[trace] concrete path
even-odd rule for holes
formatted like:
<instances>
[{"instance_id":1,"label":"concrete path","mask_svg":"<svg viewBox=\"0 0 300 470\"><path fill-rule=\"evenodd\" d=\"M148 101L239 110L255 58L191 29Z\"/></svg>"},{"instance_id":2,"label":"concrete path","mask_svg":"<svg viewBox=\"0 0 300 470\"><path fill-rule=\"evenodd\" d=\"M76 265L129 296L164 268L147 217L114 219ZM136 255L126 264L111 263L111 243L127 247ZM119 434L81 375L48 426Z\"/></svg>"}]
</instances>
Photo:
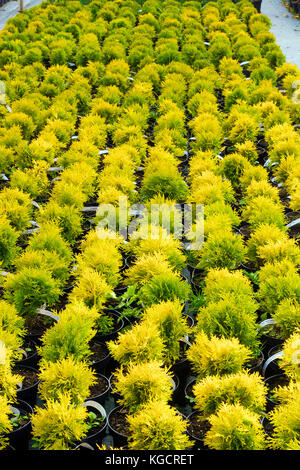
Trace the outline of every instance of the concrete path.
<instances>
[{"instance_id":1,"label":"concrete path","mask_svg":"<svg viewBox=\"0 0 300 470\"><path fill-rule=\"evenodd\" d=\"M286 61L297 65L300 69L300 19L294 18L285 5L279 0L262 0L261 12L270 18L272 25L271 32L275 35L277 44L280 46L282 51L286 57Z\"/></svg>"},{"instance_id":2,"label":"concrete path","mask_svg":"<svg viewBox=\"0 0 300 470\"><path fill-rule=\"evenodd\" d=\"M19 0L15 1L10 1L4 5L0 8L0 30L3 29L8 19L13 18L19 11ZM27 9L31 8L38 5L43 2L41 1L43 0L24 0L24 8Z\"/></svg>"}]
</instances>

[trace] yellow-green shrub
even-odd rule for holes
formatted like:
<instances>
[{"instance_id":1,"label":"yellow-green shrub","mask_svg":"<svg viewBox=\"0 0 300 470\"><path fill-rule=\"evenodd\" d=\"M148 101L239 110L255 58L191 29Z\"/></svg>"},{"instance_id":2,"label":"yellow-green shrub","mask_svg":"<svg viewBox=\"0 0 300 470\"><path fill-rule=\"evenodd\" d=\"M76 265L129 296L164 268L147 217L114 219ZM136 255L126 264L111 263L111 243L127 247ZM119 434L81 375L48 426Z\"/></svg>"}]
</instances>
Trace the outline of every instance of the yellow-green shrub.
<instances>
[{"instance_id":1,"label":"yellow-green shrub","mask_svg":"<svg viewBox=\"0 0 300 470\"><path fill-rule=\"evenodd\" d=\"M211 449L218 450L262 450L266 448L265 436L262 425L257 414L252 412L245 407L238 404L223 404L219 409L218 413L210 417L209 420L211 427L208 431L203 442Z\"/></svg>"},{"instance_id":2,"label":"yellow-green shrub","mask_svg":"<svg viewBox=\"0 0 300 470\"><path fill-rule=\"evenodd\" d=\"M137 413L128 417L130 434L129 439L129 448L133 450L183 450L189 448L191 444L185 432L185 423L183 419L174 408L172 408L163 401L152 401L144 407Z\"/></svg>"},{"instance_id":3,"label":"yellow-green shrub","mask_svg":"<svg viewBox=\"0 0 300 470\"><path fill-rule=\"evenodd\" d=\"M195 404L196 408L206 416L217 413L222 404L238 404L244 407L251 411L261 414L264 410L266 402L266 388L262 378L258 373L250 374L242 371L237 373L220 377L216 376L209 376L203 379L194 385L193 390L196 400Z\"/></svg>"},{"instance_id":4,"label":"yellow-green shrub","mask_svg":"<svg viewBox=\"0 0 300 470\"><path fill-rule=\"evenodd\" d=\"M187 358L192 364L192 368L199 378L203 378L207 376L217 375L222 376L228 374L233 374L242 370L243 366L249 359L252 355L251 351L243 345L239 343L238 339L233 337L231 339L219 338L213 335L209 338L203 331L199 331L196 336L195 340L187 351Z\"/></svg>"},{"instance_id":5,"label":"yellow-green shrub","mask_svg":"<svg viewBox=\"0 0 300 470\"><path fill-rule=\"evenodd\" d=\"M121 405L122 405L128 409L130 413L134 413L151 401L158 400L166 403L171 399L172 391L172 377L168 370L162 366L162 363L155 361L138 364L132 364L125 370L122 368L115 373L116 381L114 388L122 397L119 401Z\"/></svg>"}]
</instances>

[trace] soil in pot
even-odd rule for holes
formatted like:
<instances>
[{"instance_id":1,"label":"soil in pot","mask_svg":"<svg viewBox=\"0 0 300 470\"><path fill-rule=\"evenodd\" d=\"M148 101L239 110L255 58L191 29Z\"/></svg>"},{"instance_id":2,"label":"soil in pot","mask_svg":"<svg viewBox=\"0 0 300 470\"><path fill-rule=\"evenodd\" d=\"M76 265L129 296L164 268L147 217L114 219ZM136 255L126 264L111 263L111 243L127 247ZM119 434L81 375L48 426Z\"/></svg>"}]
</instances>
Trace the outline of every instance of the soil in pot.
<instances>
[{"instance_id":1,"label":"soil in pot","mask_svg":"<svg viewBox=\"0 0 300 470\"><path fill-rule=\"evenodd\" d=\"M91 346L91 353L92 353L89 359L89 362L93 369L97 370L99 372L103 372L108 364L110 355L107 347L105 344L98 342L94 342Z\"/></svg>"},{"instance_id":2,"label":"soil in pot","mask_svg":"<svg viewBox=\"0 0 300 470\"><path fill-rule=\"evenodd\" d=\"M22 400L18 400L18 402L12 406L18 409L20 413L19 417L12 413L11 418L14 422L14 430L7 434L10 445L17 450L26 450L28 449L31 427L30 415L33 411L30 405Z\"/></svg>"},{"instance_id":3,"label":"soil in pot","mask_svg":"<svg viewBox=\"0 0 300 470\"><path fill-rule=\"evenodd\" d=\"M103 314L106 316L110 317L112 320L111 328L107 332L103 333L100 331L97 332L95 339L100 342L105 342L110 340L114 340L118 335L118 334L122 329L124 327L124 323L123 319L119 319L119 315L117 313L107 312L104 311Z\"/></svg>"},{"instance_id":4,"label":"soil in pot","mask_svg":"<svg viewBox=\"0 0 300 470\"><path fill-rule=\"evenodd\" d=\"M92 445L97 443L101 444L101 439L104 437L107 423L106 418L101 415L101 413L93 408L88 407L89 417L87 421L89 426L89 429L85 438L83 441L88 443Z\"/></svg>"},{"instance_id":5,"label":"soil in pot","mask_svg":"<svg viewBox=\"0 0 300 470\"><path fill-rule=\"evenodd\" d=\"M276 346L278 346L282 345L284 341L281 336L281 331L279 327L275 324L272 324L265 327L260 330L261 335L260 337L261 341L264 346L262 351L268 355L268 351Z\"/></svg>"},{"instance_id":6,"label":"soil in pot","mask_svg":"<svg viewBox=\"0 0 300 470\"><path fill-rule=\"evenodd\" d=\"M250 373L259 372L261 371L264 360L264 355L261 351L259 357L256 357L252 359L250 359L246 365L246 368L250 370L249 371Z\"/></svg>"},{"instance_id":7,"label":"soil in pot","mask_svg":"<svg viewBox=\"0 0 300 470\"><path fill-rule=\"evenodd\" d=\"M97 374L96 379L97 377L97 381L90 389L90 398L88 398L98 402L99 403L103 403L109 391L109 383L108 379L104 376L100 374Z\"/></svg>"},{"instance_id":8,"label":"soil in pot","mask_svg":"<svg viewBox=\"0 0 300 470\"><path fill-rule=\"evenodd\" d=\"M31 318L27 325L26 323L27 335L27 339L28 339L32 340L38 344L40 344L40 341L42 336L46 331L46 330L54 324L55 320L49 317L44 316L46 315L41 315L37 314L35 317Z\"/></svg>"},{"instance_id":9,"label":"soil in pot","mask_svg":"<svg viewBox=\"0 0 300 470\"><path fill-rule=\"evenodd\" d=\"M115 446L122 446L127 444L127 437L129 434L129 425L127 421L128 410L120 406L113 409L110 413L108 418L108 422L110 433L113 437Z\"/></svg>"},{"instance_id":10,"label":"soil in pot","mask_svg":"<svg viewBox=\"0 0 300 470\"><path fill-rule=\"evenodd\" d=\"M193 391L193 387L194 387L196 382L196 378L194 378L189 380L187 385L185 388L185 396L188 401L191 407L192 406L193 408L194 404L193 399L195 399L195 397Z\"/></svg>"},{"instance_id":11,"label":"soil in pot","mask_svg":"<svg viewBox=\"0 0 300 470\"><path fill-rule=\"evenodd\" d=\"M191 438L196 441L195 446L203 449L207 449L207 446L204 445L204 440L206 433L210 430L211 426L208 420L204 419L201 413L197 411L188 416L188 420L187 431Z\"/></svg>"},{"instance_id":12,"label":"soil in pot","mask_svg":"<svg viewBox=\"0 0 300 470\"><path fill-rule=\"evenodd\" d=\"M19 366L17 365L12 368L13 373L21 376L23 380L22 381L22 389L17 391L17 397L19 400L23 400L33 406L36 402L36 398L37 394L39 379L37 370L31 367L27 366Z\"/></svg>"},{"instance_id":13,"label":"soil in pot","mask_svg":"<svg viewBox=\"0 0 300 470\"><path fill-rule=\"evenodd\" d=\"M35 342L31 340L27 337L24 341L21 350L25 351L26 355L24 354L21 360L17 361L15 365L24 366L29 366L33 367L37 365L38 359L36 346Z\"/></svg>"}]
</instances>

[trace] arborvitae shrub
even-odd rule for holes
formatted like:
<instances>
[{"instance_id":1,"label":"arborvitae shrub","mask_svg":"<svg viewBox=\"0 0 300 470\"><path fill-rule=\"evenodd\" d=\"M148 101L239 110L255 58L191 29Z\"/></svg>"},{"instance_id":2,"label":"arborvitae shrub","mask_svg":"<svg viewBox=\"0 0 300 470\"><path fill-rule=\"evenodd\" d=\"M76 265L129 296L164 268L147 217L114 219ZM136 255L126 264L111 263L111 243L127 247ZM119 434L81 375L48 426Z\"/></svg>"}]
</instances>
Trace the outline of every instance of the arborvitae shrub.
<instances>
[{"instance_id":1,"label":"arborvitae shrub","mask_svg":"<svg viewBox=\"0 0 300 470\"><path fill-rule=\"evenodd\" d=\"M162 339L166 348L166 356L164 359L168 365L173 363L180 358L180 339L184 338L188 331L188 326L186 320L182 314L182 306L178 300L174 300L160 303L152 306L145 310L143 318L152 323L157 325Z\"/></svg>"},{"instance_id":2,"label":"arborvitae shrub","mask_svg":"<svg viewBox=\"0 0 300 470\"><path fill-rule=\"evenodd\" d=\"M32 211L33 206L31 204L30 196L22 191L18 189L12 188L6 188L1 191L0 198L0 209L11 223L17 230L24 230L27 226L29 222Z\"/></svg>"},{"instance_id":3,"label":"arborvitae shrub","mask_svg":"<svg viewBox=\"0 0 300 470\"><path fill-rule=\"evenodd\" d=\"M300 297L300 278L296 268L291 261L285 259L275 263L268 263L263 266L259 272L259 286L258 297L261 307L267 312L272 315L276 311L277 307L281 301L287 298L291 300L299 301Z\"/></svg>"},{"instance_id":4,"label":"arborvitae shrub","mask_svg":"<svg viewBox=\"0 0 300 470\"><path fill-rule=\"evenodd\" d=\"M80 275L72 292L69 298L71 302L74 301L82 300L88 308L96 307L99 311L101 309L112 290L112 288L106 281L104 276L96 271L95 269L87 267L83 267L81 270Z\"/></svg>"},{"instance_id":5,"label":"arborvitae shrub","mask_svg":"<svg viewBox=\"0 0 300 470\"><path fill-rule=\"evenodd\" d=\"M0 450L2 450L6 449L9 443L8 437L6 435L13 430L13 426L10 419L11 409L11 407L7 398L8 397L2 396L0 394Z\"/></svg>"},{"instance_id":6,"label":"arborvitae shrub","mask_svg":"<svg viewBox=\"0 0 300 470\"><path fill-rule=\"evenodd\" d=\"M137 413L128 417L130 434L129 439L129 448L133 450L183 450L189 448L191 444L185 432L185 423L183 419L174 408L172 408L163 401L152 401L144 407Z\"/></svg>"},{"instance_id":7,"label":"arborvitae shrub","mask_svg":"<svg viewBox=\"0 0 300 470\"><path fill-rule=\"evenodd\" d=\"M283 369L285 373L290 379L295 381L299 381L300 375L300 330L298 327L293 334L286 340L282 348L283 354L279 359L279 366Z\"/></svg>"},{"instance_id":8,"label":"arborvitae shrub","mask_svg":"<svg viewBox=\"0 0 300 470\"><path fill-rule=\"evenodd\" d=\"M271 449L278 450L286 450L295 448L299 448L300 440L299 424L300 418L300 409L299 405L300 397L300 389L290 398L293 398L275 408L268 416L273 427L273 431L272 436L268 439L268 443Z\"/></svg>"},{"instance_id":9,"label":"arborvitae shrub","mask_svg":"<svg viewBox=\"0 0 300 470\"><path fill-rule=\"evenodd\" d=\"M19 235L16 229L12 227L9 221L4 214L0 216L0 264L2 269L7 267L13 262L17 255L19 251L17 244L18 237Z\"/></svg>"},{"instance_id":10,"label":"arborvitae shrub","mask_svg":"<svg viewBox=\"0 0 300 470\"><path fill-rule=\"evenodd\" d=\"M137 260L135 264L130 267L125 273L126 277L126 284L131 285L137 283L141 286L151 280L156 275L165 273L172 270L171 266L167 260L165 255L161 252L154 252L141 255Z\"/></svg>"},{"instance_id":11,"label":"arborvitae shrub","mask_svg":"<svg viewBox=\"0 0 300 470\"><path fill-rule=\"evenodd\" d=\"M35 413L32 417L32 430L33 438L38 448L44 450L71 450L77 442L81 441L86 436L88 429L87 416L88 418L88 412L86 407L76 406L72 404L69 396L61 394L58 400L48 399L45 408L37 407Z\"/></svg>"},{"instance_id":12,"label":"arborvitae shrub","mask_svg":"<svg viewBox=\"0 0 300 470\"><path fill-rule=\"evenodd\" d=\"M55 362L71 357L76 361L87 360L91 353L89 343L96 333L94 328L98 313L93 309L88 309L81 300L76 303L68 305L66 309L59 314L59 321L50 328L46 332L42 339L42 346L39 347L39 353L42 359L42 363Z\"/></svg>"},{"instance_id":13,"label":"arborvitae shrub","mask_svg":"<svg viewBox=\"0 0 300 470\"><path fill-rule=\"evenodd\" d=\"M242 370L243 365L248 361L252 354L250 350L244 346L234 337L230 339L222 338L218 338L213 335L209 338L204 332L200 331L196 335L195 340L187 351L187 358L192 364L192 370L196 373L199 378L203 378L209 375L219 375L219 376L236 373Z\"/></svg>"},{"instance_id":14,"label":"arborvitae shrub","mask_svg":"<svg viewBox=\"0 0 300 470\"><path fill-rule=\"evenodd\" d=\"M268 197L264 196L257 196L250 201L248 205L244 208L243 213L244 220L245 220L251 225L252 229L257 228L260 224L264 223L273 224L277 226L281 229L285 229L285 222L283 208L277 203Z\"/></svg>"},{"instance_id":15,"label":"arborvitae shrub","mask_svg":"<svg viewBox=\"0 0 300 470\"><path fill-rule=\"evenodd\" d=\"M247 158L237 153L235 153L225 156L221 162L219 169L220 172L225 178L230 180L232 185L235 190L239 189L240 185L240 178L245 170L249 164Z\"/></svg>"},{"instance_id":16,"label":"arborvitae shrub","mask_svg":"<svg viewBox=\"0 0 300 470\"><path fill-rule=\"evenodd\" d=\"M281 301L278 306L272 318L276 321L277 326L280 328L281 336L285 339L289 338L291 334L293 334L296 329L300 328L300 306L299 302L291 300L287 298Z\"/></svg>"},{"instance_id":17,"label":"arborvitae shrub","mask_svg":"<svg viewBox=\"0 0 300 470\"><path fill-rule=\"evenodd\" d=\"M172 378L168 370L162 367L162 363L155 361L152 362L139 364L132 364L125 371L121 368L115 373L116 381L114 388L121 396L120 403L129 410L130 413L135 413L149 402L156 400L160 400L166 403L171 399L172 391Z\"/></svg>"},{"instance_id":18,"label":"arborvitae shrub","mask_svg":"<svg viewBox=\"0 0 300 470\"><path fill-rule=\"evenodd\" d=\"M140 364L155 361L161 361L165 352L163 342L160 336L157 325L145 321L140 324L136 325L131 329L125 332L121 333L116 341L111 341L108 343L108 347L114 359L118 361L120 364L125 365L132 363Z\"/></svg>"},{"instance_id":19,"label":"arborvitae shrub","mask_svg":"<svg viewBox=\"0 0 300 470\"><path fill-rule=\"evenodd\" d=\"M209 376L194 385L193 390L196 401L196 408L206 416L217 413L222 404L238 404L254 412L259 413L263 413L266 403L266 388L262 378L258 373L250 374L242 371L237 373L220 377L216 376Z\"/></svg>"},{"instance_id":20,"label":"arborvitae shrub","mask_svg":"<svg viewBox=\"0 0 300 470\"><path fill-rule=\"evenodd\" d=\"M239 340L241 344L248 347L257 354L258 350L258 345L256 321L256 316L257 304L253 299L242 295L234 294L224 294L223 299L216 302L211 302L205 307L201 308L197 316L197 332L202 330L209 336L214 335L218 337L224 337L229 339L235 337Z\"/></svg>"},{"instance_id":21,"label":"arborvitae shrub","mask_svg":"<svg viewBox=\"0 0 300 470\"><path fill-rule=\"evenodd\" d=\"M69 395L71 403L75 405L80 405L88 398L90 387L96 383L95 373L89 368L85 362L76 362L72 356L53 363L52 362L44 363L41 369L39 377L41 381L39 385L39 392L42 400L48 401L49 399L58 401L61 393Z\"/></svg>"},{"instance_id":22,"label":"arborvitae shrub","mask_svg":"<svg viewBox=\"0 0 300 470\"><path fill-rule=\"evenodd\" d=\"M183 303L188 300L191 291L189 285L184 281L180 279L176 273L170 272L166 272L161 274L156 275L147 283L143 285L139 292L139 295L141 300L145 306L151 306L152 304L170 300L173 301L177 299Z\"/></svg>"},{"instance_id":23,"label":"arborvitae shrub","mask_svg":"<svg viewBox=\"0 0 300 470\"><path fill-rule=\"evenodd\" d=\"M207 305L210 302L216 302L221 299L228 294L235 294L242 295L246 296L250 298L253 297L253 292L251 284L248 278L241 271L237 270L231 272L226 268L218 268L209 270L205 280L205 286L203 290L205 301Z\"/></svg>"},{"instance_id":24,"label":"arborvitae shrub","mask_svg":"<svg viewBox=\"0 0 300 470\"><path fill-rule=\"evenodd\" d=\"M262 425L257 414L252 412L245 407L238 404L223 404L216 415L210 417L209 420L211 427L207 433L204 440L205 444L211 449L218 450L262 450L266 448L265 437Z\"/></svg>"},{"instance_id":25,"label":"arborvitae shrub","mask_svg":"<svg viewBox=\"0 0 300 470\"><path fill-rule=\"evenodd\" d=\"M245 249L242 238L241 236L232 233L228 231L224 232L217 230L210 234L205 242L203 247L199 252L198 256L200 257L199 266L203 269L207 269L219 267L226 267L229 269L234 269L239 267L240 263L244 261L245 257Z\"/></svg>"},{"instance_id":26,"label":"arborvitae shrub","mask_svg":"<svg viewBox=\"0 0 300 470\"><path fill-rule=\"evenodd\" d=\"M53 279L50 273L42 269L30 268L23 268L20 272L8 276L5 281L5 298L15 306L20 314L24 316L29 322L37 313L37 309L41 307L45 303L49 306L53 306L58 300L59 296L61 293L58 282Z\"/></svg>"}]
</instances>

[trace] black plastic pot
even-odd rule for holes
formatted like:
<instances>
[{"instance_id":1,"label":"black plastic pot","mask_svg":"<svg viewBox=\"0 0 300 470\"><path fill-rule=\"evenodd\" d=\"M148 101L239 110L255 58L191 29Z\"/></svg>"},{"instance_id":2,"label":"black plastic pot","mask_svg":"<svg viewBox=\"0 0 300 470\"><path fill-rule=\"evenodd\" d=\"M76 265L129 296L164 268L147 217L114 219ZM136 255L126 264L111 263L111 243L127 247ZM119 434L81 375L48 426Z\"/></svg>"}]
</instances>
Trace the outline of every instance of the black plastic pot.
<instances>
[{"instance_id":1,"label":"black plastic pot","mask_svg":"<svg viewBox=\"0 0 300 470\"><path fill-rule=\"evenodd\" d=\"M28 403L29 405L34 406L36 403L37 394L38 390L39 380L37 380L34 384L28 387L24 388L22 387L18 389L17 394L17 399ZM28 366L18 366L20 365L16 366L21 368L19 369L29 370L33 371L37 374L39 374L38 370L32 367Z\"/></svg>"},{"instance_id":2,"label":"black plastic pot","mask_svg":"<svg viewBox=\"0 0 300 470\"><path fill-rule=\"evenodd\" d=\"M192 394L190 392L189 394L189 389L190 385L192 387L196 384L197 378L192 376L191 376L187 378L186 383L184 390L185 405L192 411L196 410L195 409L195 402L191 401L190 398L194 398Z\"/></svg>"},{"instance_id":3,"label":"black plastic pot","mask_svg":"<svg viewBox=\"0 0 300 470\"><path fill-rule=\"evenodd\" d=\"M184 359L180 361L179 361L172 365L171 370L178 376L180 380L190 374L190 364L188 360L189 359Z\"/></svg>"},{"instance_id":4,"label":"black plastic pot","mask_svg":"<svg viewBox=\"0 0 300 470\"><path fill-rule=\"evenodd\" d=\"M277 375L282 373L282 371L279 366L277 361L279 357L283 355L283 351L279 351L268 358L265 362L262 369L262 375L266 378L268 378L274 375Z\"/></svg>"},{"instance_id":5,"label":"black plastic pot","mask_svg":"<svg viewBox=\"0 0 300 470\"><path fill-rule=\"evenodd\" d=\"M93 344L101 344L103 348L105 348L107 351L107 355L102 359L91 363L90 365L96 372L105 374L106 370L111 358L111 356L108 350L108 349L104 343L96 341L94 341Z\"/></svg>"},{"instance_id":6,"label":"black plastic pot","mask_svg":"<svg viewBox=\"0 0 300 470\"><path fill-rule=\"evenodd\" d=\"M28 448L31 430L31 422L29 419L28 422L18 429L14 430L7 434L9 441L10 445L16 450L27 450ZM13 406L15 408L22 414L29 415L33 413L33 409L29 404L22 400L18 400Z\"/></svg>"},{"instance_id":7,"label":"black plastic pot","mask_svg":"<svg viewBox=\"0 0 300 470\"><path fill-rule=\"evenodd\" d=\"M17 367L18 366L27 366L34 367L37 365L38 361L38 356L36 348L36 343L32 340L28 340L30 343L30 347L32 348L32 352L27 352L21 348L21 351L23 355L22 359L16 362Z\"/></svg>"},{"instance_id":8,"label":"black plastic pot","mask_svg":"<svg viewBox=\"0 0 300 470\"><path fill-rule=\"evenodd\" d=\"M120 319L118 328L111 332L103 335L97 334L96 334L95 338L96 342L104 343L107 341L113 340L116 339L119 333L123 328L124 327L124 323L123 319ZM119 314L115 312L110 313L110 315L117 321L119 317Z\"/></svg>"},{"instance_id":9,"label":"black plastic pot","mask_svg":"<svg viewBox=\"0 0 300 470\"><path fill-rule=\"evenodd\" d=\"M84 403L84 404L87 408L98 414L101 414L104 419L103 424L103 426L98 431L91 435L85 438L82 442L94 446L98 443L99 444L101 444L101 442L106 433L107 423L107 415L105 410L101 404L93 400L89 400Z\"/></svg>"},{"instance_id":10,"label":"black plastic pot","mask_svg":"<svg viewBox=\"0 0 300 470\"><path fill-rule=\"evenodd\" d=\"M264 362L265 358L263 353L264 352L260 351L260 356L259 356L257 364L249 368L249 373L261 372Z\"/></svg>"},{"instance_id":11,"label":"black plastic pot","mask_svg":"<svg viewBox=\"0 0 300 470\"><path fill-rule=\"evenodd\" d=\"M204 439L200 438L193 434L189 427L189 422L190 422L192 417L194 417L200 413L197 411L193 411L192 413L188 415L187 420L187 433L191 439L193 442L194 440L194 444L193 448L196 449L205 450L209 450L209 449L204 443Z\"/></svg>"},{"instance_id":12,"label":"black plastic pot","mask_svg":"<svg viewBox=\"0 0 300 470\"><path fill-rule=\"evenodd\" d=\"M283 374L276 374L276 375L268 377L264 382L270 391L274 388L274 384L281 386L286 385L288 385L289 381L289 379ZM280 403L270 398L270 394L268 392L267 397L267 409L266 407L267 412L271 411L271 410Z\"/></svg>"},{"instance_id":13,"label":"black plastic pot","mask_svg":"<svg viewBox=\"0 0 300 470\"><path fill-rule=\"evenodd\" d=\"M261 6L262 0L257 0L259 1L253 1L253 4L256 9L258 12L259 13L261 13Z\"/></svg>"},{"instance_id":14,"label":"black plastic pot","mask_svg":"<svg viewBox=\"0 0 300 470\"><path fill-rule=\"evenodd\" d=\"M111 411L108 416L108 427L109 433L113 438L115 447L122 447L127 446L128 438L128 436L118 432L113 426L111 423L111 417L114 412L119 411L123 408L120 405L112 410Z\"/></svg>"},{"instance_id":15,"label":"black plastic pot","mask_svg":"<svg viewBox=\"0 0 300 470\"><path fill-rule=\"evenodd\" d=\"M96 395L89 397L89 400L95 401L96 402L102 404L104 403L109 393L110 387L109 379L105 376L101 374L97 374L97 378L98 377L104 378L107 383L107 387L105 391L102 394Z\"/></svg>"},{"instance_id":16,"label":"black plastic pot","mask_svg":"<svg viewBox=\"0 0 300 470\"><path fill-rule=\"evenodd\" d=\"M267 334L261 333L260 338L263 344L263 352L268 355L268 351L276 346L278 346L282 345L284 341L282 338L278 338L274 336L271 336ZM261 331L264 326L275 324L275 321L271 319L267 319L267 320L262 321L258 326L259 331Z\"/></svg>"}]
</instances>

